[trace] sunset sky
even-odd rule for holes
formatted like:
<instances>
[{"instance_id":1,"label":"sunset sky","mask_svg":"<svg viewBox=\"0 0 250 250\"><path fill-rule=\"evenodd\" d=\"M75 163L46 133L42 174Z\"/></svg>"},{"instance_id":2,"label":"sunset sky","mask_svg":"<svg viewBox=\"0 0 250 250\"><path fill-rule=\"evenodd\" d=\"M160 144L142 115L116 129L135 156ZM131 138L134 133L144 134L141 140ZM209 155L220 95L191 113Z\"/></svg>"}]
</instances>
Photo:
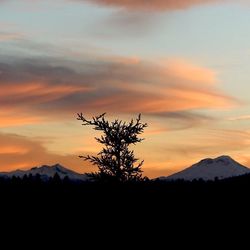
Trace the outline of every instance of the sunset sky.
<instances>
[{"instance_id":1,"label":"sunset sky","mask_svg":"<svg viewBox=\"0 0 250 250\"><path fill-rule=\"evenodd\" d=\"M59 163L80 172L95 170L92 166L78 158L79 154L95 154L101 149L93 137L99 135L89 127L83 127L76 119L76 112L82 112L88 117L106 112L108 120L116 118L129 120L142 112L142 120L150 125L143 134L146 140L135 148L136 153L141 159L145 159L144 171L146 176L153 177L170 174L189 166L202 158L230 155L241 163L250 167L250 0L244 0L61 0L0 0L0 171L4 171L41 165Z\"/></svg>"}]
</instances>

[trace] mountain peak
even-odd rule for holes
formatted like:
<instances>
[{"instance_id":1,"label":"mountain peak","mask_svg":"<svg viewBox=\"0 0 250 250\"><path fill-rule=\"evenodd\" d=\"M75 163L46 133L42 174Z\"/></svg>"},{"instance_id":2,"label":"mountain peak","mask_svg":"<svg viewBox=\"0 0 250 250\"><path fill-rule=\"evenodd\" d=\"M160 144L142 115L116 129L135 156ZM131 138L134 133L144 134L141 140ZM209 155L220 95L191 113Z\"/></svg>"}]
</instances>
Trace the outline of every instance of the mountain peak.
<instances>
[{"instance_id":1,"label":"mountain peak","mask_svg":"<svg viewBox=\"0 0 250 250\"><path fill-rule=\"evenodd\" d=\"M234 159L229 156L225 155L221 156L220 156L214 159L216 161L227 161L236 162Z\"/></svg>"},{"instance_id":2,"label":"mountain peak","mask_svg":"<svg viewBox=\"0 0 250 250\"><path fill-rule=\"evenodd\" d=\"M66 168L61 165L62 164L57 163L53 165L50 167L55 168Z\"/></svg>"},{"instance_id":3,"label":"mountain peak","mask_svg":"<svg viewBox=\"0 0 250 250\"><path fill-rule=\"evenodd\" d=\"M220 156L214 159L211 158L207 158L202 160L197 164L204 164L211 165L211 166L215 163L220 163L226 165L228 165L232 163L238 163L234 160L229 156L222 155L224 156Z\"/></svg>"},{"instance_id":4,"label":"mountain peak","mask_svg":"<svg viewBox=\"0 0 250 250\"><path fill-rule=\"evenodd\" d=\"M43 180L48 180L48 179L53 177L57 174L59 175L62 180L66 177L73 181L85 181L89 178L86 175L78 173L64 167L58 163L56 164L51 166L47 165L43 165L39 167L34 167L29 170L23 171L25 170L18 170L10 172L0 173L0 177L10 178L14 176L22 178L26 175L28 176L29 175L36 176L37 174L40 175Z\"/></svg>"},{"instance_id":5,"label":"mountain peak","mask_svg":"<svg viewBox=\"0 0 250 250\"><path fill-rule=\"evenodd\" d=\"M50 166L51 165L43 165L40 167L36 167L32 169L39 169L37 168L44 169L50 169L59 170L64 169L64 170L68 169L64 167L60 164L59 163L55 164Z\"/></svg>"},{"instance_id":6,"label":"mountain peak","mask_svg":"<svg viewBox=\"0 0 250 250\"><path fill-rule=\"evenodd\" d=\"M214 159L228 159L233 160L231 156L227 155L222 155L216 158Z\"/></svg>"},{"instance_id":7,"label":"mountain peak","mask_svg":"<svg viewBox=\"0 0 250 250\"><path fill-rule=\"evenodd\" d=\"M238 176L250 173L250 169L244 166L237 162L229 156L227 156L223 155L213 159L211 158L206 158L186 169L170 176L161 178L161 179L174 180L180 179L187 180L203 179L204 180L214 180L215 178L222 179L228 178L231 177Z\"/></svg>"}]
</instances>

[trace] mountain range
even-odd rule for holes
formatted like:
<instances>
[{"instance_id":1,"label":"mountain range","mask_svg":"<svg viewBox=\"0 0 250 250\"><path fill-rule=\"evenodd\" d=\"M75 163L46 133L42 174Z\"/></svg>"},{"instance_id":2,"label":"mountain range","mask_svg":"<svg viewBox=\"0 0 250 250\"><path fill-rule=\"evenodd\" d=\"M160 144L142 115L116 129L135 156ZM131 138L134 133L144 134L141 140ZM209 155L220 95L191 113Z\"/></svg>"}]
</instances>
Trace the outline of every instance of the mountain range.
<instances>
[{"instance_id":1,"label":"mountain range","mask_svg":"<svg viewBox=\"0 0 250 250\"><path fill-rule=\"evenodd\" d=\"M182 180L191 181L197 179L209 180L220 179L224 179L243 175L250 174L250 169L242 165L234 160L229 156L221 156L212 160L211 158L204 159L197 163L179 172L169 176L164 176L155 179L163 181ZM22 178L26 175L29 176L33 176L40 175L42 180L46 181L53 177L57 174L63 180L66 176L72 181L85 181L89 180L86 174L81 174L60 165L61 164L56 164L51 166L45 165L39 167L35 167L28 170L17 170L9 172L0 172L0 178L7 178L18 177Z\"/></svg>"}]
</instances>

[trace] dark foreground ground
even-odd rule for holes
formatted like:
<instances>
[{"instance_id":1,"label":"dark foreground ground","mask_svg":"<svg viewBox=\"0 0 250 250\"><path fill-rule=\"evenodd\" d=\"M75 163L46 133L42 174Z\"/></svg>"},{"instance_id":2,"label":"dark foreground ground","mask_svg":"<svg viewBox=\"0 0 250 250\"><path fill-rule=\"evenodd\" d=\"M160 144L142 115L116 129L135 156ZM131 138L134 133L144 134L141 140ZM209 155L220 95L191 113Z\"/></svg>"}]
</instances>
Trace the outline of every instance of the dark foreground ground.
<instances>
[{"instance_id":1,"label":"dark foreground ground","mask_svg":"<svg viewBox=\"0 0 250 250\"><path fill-rule=\"evenodd\" d=\"M92 247L97 243L108 246L115 243L116 249L123 249L126 243L131 244L124 249L133 248L132 241L143 242L146 246L150 240L154 243L168 244L172 239L177 247L181 243L188 243L183 237L191 235L188 240L195 245L202 236L206 245L217 237L222 241L229 242L232 238L227 233L225 238L221 237L225 232L233 234L240 233L243 240L243 233L247 232L250 207L250 175L221 181L209 182L198 181L192 182L151 182L122 184L74 183L55 179L45 183L35 179L27 179L0 180L0 225L5 234L11 235L25 233L27 238L22 238L23 241L32 237L37 239L36 246L49 239L62 243L67 241L83 245L91 243ZM174 240L173 236L179 236L178 242ZM78 249L71 246L65 249ZM69 234L73 234L73 238L69 239ZM245 224L239 227L239 223ZM151 249L159 249L155 246ZM117 239L121 240L116 244ZM105 238L101 240L101 236Z\"/></svg>"},{"instance_id":2,"label":"dark foreground ground","mask_svg":"<svg viewBox=\"0 0 250 250\"><path fill-rule=\"evenodd\" d=\"M244 210L248 208L248 204L250 200L250 175L247 175L220 181L207 182L201 181L186 182L182 181L170 182L164 182L150 181L139 183L120 184L84 183L73 183L66 180L51 179L49 182L43 182L39 179L33 178L5 180L0 180L0 188L1 208L25 210L27 209L43 209L43 211L50 209L59 208L63 210L86 211L92 212L106 210L127 210L127 212L137 209L141 211L157 211L158 215L162 211L167 211L175 213L190 210L190 211L207 208L218 209L223 206L231 207L236 206L244 206Z\"/></svg>"}]
</instances>

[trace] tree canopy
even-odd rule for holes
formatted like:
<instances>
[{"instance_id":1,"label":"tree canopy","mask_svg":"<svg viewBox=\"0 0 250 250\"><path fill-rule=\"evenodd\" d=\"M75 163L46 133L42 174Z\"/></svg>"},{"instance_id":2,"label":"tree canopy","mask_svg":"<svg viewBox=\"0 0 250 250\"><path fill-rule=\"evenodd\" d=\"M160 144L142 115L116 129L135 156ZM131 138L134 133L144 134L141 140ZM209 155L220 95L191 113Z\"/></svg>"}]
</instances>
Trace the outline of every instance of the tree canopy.
<instances>
[{"instance_id":1,"label":"tree canopy","mask_svg":"<svg viewBox=\"0 0 250 250\"><path fill-rule=\"evenodd\" d=\"M129 149L129 147L143 141L145 139L139 137L144 131L144 129L149 125L141 122L141 115L139 114L136 120L133 119L129 122L125 122L117 119L111 122L110 122L105 118L106 113L98 116L94 116L91 120L86 119L82 113L79 113L77 119L81 121L83 126L93 126L93 130L102 131L103 133L100 138L95 138L98 142L104 146L97 156L80 156L83 160L91 162L94 165L98 167L98 172L94 172L87 174L92 178L100 180L123 182L132 181L138 181L143 180L142 173L143 172L141 168L144 162L145 161L138 162L139 160L134 156L134 151Z\"/></svg>"}]
</instances>

